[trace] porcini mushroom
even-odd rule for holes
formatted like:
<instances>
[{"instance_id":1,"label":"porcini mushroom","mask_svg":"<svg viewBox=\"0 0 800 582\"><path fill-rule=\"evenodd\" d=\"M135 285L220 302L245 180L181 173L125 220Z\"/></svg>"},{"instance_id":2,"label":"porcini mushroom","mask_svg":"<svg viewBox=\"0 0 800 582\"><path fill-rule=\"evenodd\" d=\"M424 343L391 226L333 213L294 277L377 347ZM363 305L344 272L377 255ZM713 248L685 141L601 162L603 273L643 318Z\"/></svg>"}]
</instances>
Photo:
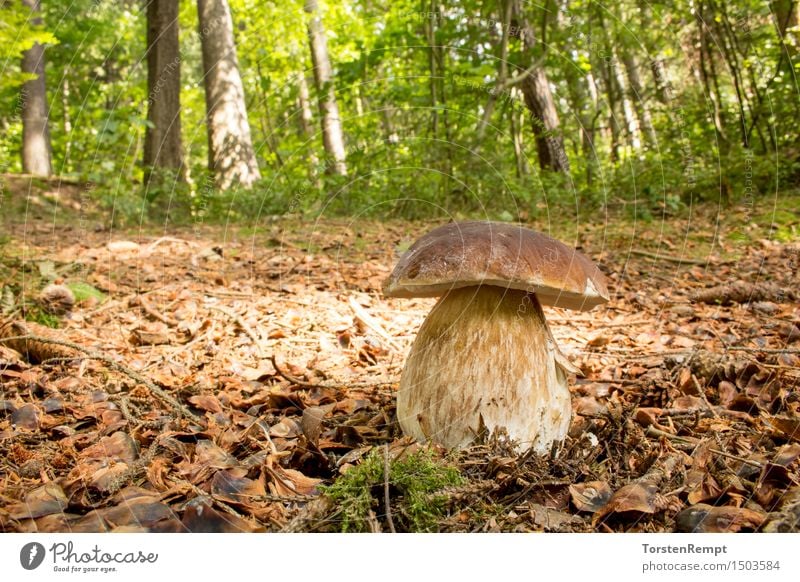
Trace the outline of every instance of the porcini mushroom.
<instances>
[{"instance_id":1,"label":"porcini mushroom","mask_svg":"<svg viewBox=\"0 0 800 582\"><path fill-rule=\"evenodd\" d=\"M478 221L446 224L422 236L402 256L384 286L384 294L391 297L440 297L420 328L405 365L397 397L397 415L402 431L420 441L433 441L451 449L467 446L480 434L502 429L521 446L543 453L565 437L571 420L571 403L566 374L576 370L559 351L545 319L541 304L584 311L609 300L605 277L585 255L548 236L511 224Z\"/></svg>"}]
</instances>

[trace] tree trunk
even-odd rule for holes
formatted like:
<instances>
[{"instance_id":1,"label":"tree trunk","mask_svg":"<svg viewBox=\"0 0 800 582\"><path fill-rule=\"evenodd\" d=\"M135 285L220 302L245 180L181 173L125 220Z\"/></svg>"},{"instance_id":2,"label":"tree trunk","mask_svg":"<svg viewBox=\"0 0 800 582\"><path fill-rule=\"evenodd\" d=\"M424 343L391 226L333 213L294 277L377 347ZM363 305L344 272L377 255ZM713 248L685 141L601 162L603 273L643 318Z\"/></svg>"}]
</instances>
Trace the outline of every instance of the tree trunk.
<instances>
[{"instance_id":1,"label":"tree trunk","mask_svg":"<svg viewBox=\"0 0 800 582\"><path fill-rule=\"evenodd\" d=\"M672 91L669 80L665 63L663 57L658 54L658 50L651 34L643 34L641 37L646 51L648 55L652 55L649 62L649 67L654 81L656 98L663 104L668 104L672 97ZM653 18L650 0L639 0L638 4L640 20L640 24L643 30L647 30L652 28Z\"/></svg>"},{"instance_id":2,"label":"tree trunk","mask_svg":"<svg viewBox=\"0 0 800 582\"><path fill-rule=\"evenodd\" d=\"M569 160L564 147L563 138L560 133L560 124L558 115L548 79L543 67L537 66L521 80L521 88L526 106L530 110L533 130L536 140L540 168L568 174L570 170ZM536 43L536 37L532 27L524 12L521 0L514 0L514 10L518 23L521 38L525 52L530 56L529 61L533 64L532 50Z\"/></svg>"},{"instance_id":3,"label":"tree trunk","mask_svg":"<svg viewBox=\"0 0 800 582\"><path fill-rule=\"evenodd\" d=\"M709 34L704 25L703 12L703 6L701 2L698 10L696 20L698 27L698 33L700 41L699 52L699 72L704 86L705 92L709 97L714 107L713 119L720 146L720 151L724 153L728 151L728 140L723 119L723 113L721 97L719 93L719 87L716 78L716 70L714 68L713 79L714 83L713 90L710 80L709 68L715 67L714 66L714 57L709 46Z\"/></svg>"},{"instance_id":4,"label":"tree trunk","mask_svg":"<svg viewBox=\"0 0 800 582\"><path fill-rule=\"evenodd\" d=\"M633 54L628 51L623 51L623 61L626 72L630 90L630 95L636 111L639 122L639 126L644 135L649 146L654 147L657 142L657 138L648 104L644 98L644 90L638 72L638 65Z\"/></svg>"},{"instance_id":5,"label":"tree trunk","mask_svg":"<svg viewBox=\"0 0 800 582\"><path fill-rule=\"evenodd\" d=\"M426 42L428 49L429 86L431 105L431 135L435 140L438 136L438 125L439 121L438 108L436 72L435 37L435 17L432 16L438 14L436 11L436 0L431 0L430 6L427 11L422 12L428 16L424 22L424 27L426 38ZM423 7L426 2L423 1Z\"/></svg>"},{"instance_id":6,"label":"tree trunk","mask_svg":"<svg viewBox=\"0 0 800 582\"><path fill-rule=\"evenodd\" d=\"M637 150L641 149L641 141L639 129L634 113L634 109L628 96L629 92L624 74L615 49L612 47L608 54L613 54L613 60L610 66L613 73L612 81L616 84L622 107L622 111L625 122L627 137L632 149Z\"/></svg>"},{"instance_id":7,"label":"tree trunk","mask_svg":"<svg viewBox=\"0 0 800 582\"><path fill-rule=\"evenodd\" d=\"M499 70L496 78L494 90L490 94L484 109L482 117L477 127L476 133L478 144L483 139L487 125L489 124L499 96L505 90L504 85L507 78L507 68L509 37L511 25L512 2L509 0L501 0L502 14L502 23L503 23L499 54Z\"/></svg>"},{"instance_id":8,"label":"tree trunk","mask_svg":"<svg viewBox=\"0 0 800 582\"><path fill-rule=\"evenodd\" d=\"M178 3L173 0L150 0L147 6L147 27L148 105L148 119L150 123L146 130L143 159L145 170L145 183L149 182L152 170L160 168L174 170L181 170L183 158L181 136L180 103L181 78L180 73L181 59L179 45Z\"/></svg>"},{"instance_id":9,"label":"tree trunk","mask_svg":"<svg viewBox=\"0 0 800 582\"><path fill-rule=\"evenodd\" d=\"M310 16L307 26L320 112L322 119L322 129L323 145L327 154L332 158L333 162L330 167L331 172L340 175L347 175L346 156L341 120L336 100L332 69L329 57L325 32L319 13L318 0L306 0L304 9Z\"/></svg>"},{"instance_id":10,"label":"tree trunk","mask_svg":"<svg viewBox=\"0 0 800 582\"><path fill-rule=\"evenodd\" d=\"M519 108L513 106L518 97L517 88L511 88L511 101L512 105L509 116L510 118L512 139L515 157L516 174L519 179L529 174L529 169L524 150L522 129L523 123L523 116Z\"/></svg>"},{"instance_id":11,"label":"tree trunk","mask_svg":"<svg viewBox=\"0 0 800 582\"><path fill-rule=\"evenodd\" d=\"M22 72L34 74L35 78L24 83L21 94L21 112L23 125L22 148L22 166L24 172L36 175L47 176L52 175L51 150L48 122L49 115L46 95L44 46L38 43L23 53L22 64ZM40 0L23 0L24 5L31 9L31 13L40 11ZM39 25L43 20L37 16L31 19L32 24Z\"/></svg>"},{"instance_id":12,"label":"tree trunk","mask_svg":"<svg viewBox=\"0 0 800 582\"><path fill-rule=\"evenodd\" d=\"M63 74L62 91L61 97L63 130L66 141L64 148L64 166L67 167L70 159L72 135L71 136L72 126L69 108L70 86L69 78L66 69Z\"/></svg>"},{"instance_id":13,"label":"tree trunk","mask_svg":"<svg viewBox=\"0 0 800 582\"><path fill-rule=\"evenodd\" d=\"M264 114L261 118L262 126L262 130L264 134L264 138L272 155L275 157L276 165L279 169L283 164L283 160L279 152L271 110L269 103L269 95L267 90L266 79L263 73L260 61L257 61L256 66L259 79L259 86L261 89L261 94Z\"/></svg>"},{"instance_id":14,"label":"tree trunk","mask_svg":"<svg viewBox=\"0 0 800 582\"><path fill-rule=\"evenodd\" d=\"M311 105L309 87L305 72L297 72L298 94L298 103L300 110L300 127L303 137L306 141L306 145L308 153L307 157L309 165L309 176L313 177L313 184L318 189L322 189L322 183L318 176L319 164L319 160L311 144L311 140L314 134L313 115Z\"/></svg>"},{"instance_id":15,"label":"tree trunk","mask_svg":"<svg viewBox=\"0 0 800 582\"><path fill-rule=\"evenodd\" d=\"M300 122L302 131L305 137L310 138L313 134L313 114L310 103L310 96L308 84L306 78L305 73L301 72L297 74L298 84L298 100L301 111Z\"/></svg>"},{"instance_id":16,"label":"tree trunk","mask_svg":"<svg viewBox=\"0 0 800 582\"><path fill-rule=\"evenodd\" d=\"M772 9L774 13L778 32L783 44L790 57L794 57L800 50L800 8L800 1L796 0L776 0L772 2Z\"/></svg>"},{"instance_id":17,"label":"tree trunk","mask_svg":"<svg viewBox=\"0 0 800 582\"><path fill-rule=\"evenodd\" d=\"M254 152L246 109L244 91L240 75L234 40L232 19L227 0L197 0L198 7L206 101L209 151L209 166L214 175L216 186L223 190L239 184L248 189L261 177Z\"/></svg>"},{"instance_id":18,"label":"tree trunk","mask_svg":"<svg viewBox=\"0 0 800 582\"><path fill-rule=\"evenodd\" d=\"M617 96L611 68L610 60L603 59L599 65L602 79L602 84L605 91L606 99L608 106L608 130L605 135L609 138L611 159L615 162L620 159L620 128L616 112Z\"/></svg>"}]
</instances>

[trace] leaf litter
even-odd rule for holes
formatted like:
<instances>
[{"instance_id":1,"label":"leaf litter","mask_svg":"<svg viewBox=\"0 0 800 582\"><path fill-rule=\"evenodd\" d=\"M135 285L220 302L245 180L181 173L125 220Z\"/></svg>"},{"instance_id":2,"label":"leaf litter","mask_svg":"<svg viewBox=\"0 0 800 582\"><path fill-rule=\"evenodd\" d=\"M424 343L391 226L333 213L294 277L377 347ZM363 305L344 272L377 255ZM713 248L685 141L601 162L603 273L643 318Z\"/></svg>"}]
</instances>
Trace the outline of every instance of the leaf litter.
<instances>
[{"instance_id":1,"label":"leaf litter","mask_svg":"<svg viewBox=\"0 0 800 582\"><path fill-rule=\"evenodd\" d=\"M586 250L611 278L612 300L606 307L578 315L551 309L547 315L559 343L583 374L571 381L575 414L568 438L556 455L541 456L517 449L498 433L463 451L449 452L412 443L399 432L393 404L405 356L433 300L389 300L379 290L402 247L427 228L422 223L351 224L319 222L310 235L300 224L271 227L249 238L215 239L219 234L127 238L66 230L56 246L42 227L14 240L27 260L9 260L3 293L6 315L0 325L0 531L430 531L713 532L800 530L800 309L797 304L800 247L767 242L738 251L737 261L663 262L653 256L599 248L600 236L586 235ZM76 294L57 330L25 320L43 288L59 276ZM38 270L42 285L25 289L20 273Z\"/></svg>"}]
</instances>

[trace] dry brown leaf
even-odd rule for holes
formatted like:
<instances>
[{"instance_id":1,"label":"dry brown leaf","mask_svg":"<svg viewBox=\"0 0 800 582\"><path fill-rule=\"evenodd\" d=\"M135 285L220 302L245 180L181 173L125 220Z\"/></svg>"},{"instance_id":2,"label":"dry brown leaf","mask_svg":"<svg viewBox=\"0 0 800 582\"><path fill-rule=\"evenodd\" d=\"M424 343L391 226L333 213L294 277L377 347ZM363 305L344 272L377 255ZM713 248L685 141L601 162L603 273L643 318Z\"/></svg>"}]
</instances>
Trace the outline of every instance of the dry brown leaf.
<instances>
[{"instance_id":1,"label":"dry brown leaf","mask_svg":"<svg viewBox=\"0 0 800 582\"><path fill-rule=\"evenodd\" d=\"M593 481L589 482L574 484L569 486L569 490L572 502L578 511L582 511L594 513L598 511L608 503L612 495L612 492L607 482L603 481Z\"/></svg>"},{"instance_id":2,"label":"dry brown leaf","mask_svg":"<svg viewBox=\"0 0 800 582\"><path fill-rule=\"evenodd\" d=\"M680 512L676 517L676 531L682 532L705 533L721 533L738 532L743 530L754 531L764 522L766 515L760 512L748 509L729 506L716 507L701 503L692 506Z\"/></svg>"}]
</instances>

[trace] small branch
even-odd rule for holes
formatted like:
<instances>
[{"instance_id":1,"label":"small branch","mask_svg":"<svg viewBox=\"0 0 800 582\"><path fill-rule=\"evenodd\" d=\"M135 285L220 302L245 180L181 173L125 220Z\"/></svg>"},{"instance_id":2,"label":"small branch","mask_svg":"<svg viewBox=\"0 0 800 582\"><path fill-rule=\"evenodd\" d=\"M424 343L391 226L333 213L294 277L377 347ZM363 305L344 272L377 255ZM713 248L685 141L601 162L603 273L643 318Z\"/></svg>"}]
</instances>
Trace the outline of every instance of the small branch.
<instances>
[{"instance_id":1,"label":"small branch","mask_svg":"<svg viewBox=\"0 0 800 582\"><path fill-rule=\"evenodd\" d=\"M646 428L645 434L649 436L666 438L670 440L687 444L696 445L700 444L700 440L690 437L684 437L676 435L657 429L651 425Z\"/></svg>"},{"instance_id":2,"label":"small branch","mask_svg":"<svg viewBox=\"0 0 800 582\"><path fill-rule=\"evenodd\" d=\"M384 501L388 525L391 533L397 533L393 520L391 509L389 475L390 477L390 467L388 445L384 444L383 448L384 456Z\"/></svg>"},{"instance_id":3,"label":"small branch","mask_svg":"<svg viewBox=\"0 0 800 582\"><path fill-rule=\"evenodd\" d=\"M739 461L745 464L758 468L762 468L763 464L759 462L748 459L735 455L713 448L709 448L708 450L713 453L728 458Z\"/></svg>"},{"instance_id":4,"label":"small branch","mask_svg":"<svg viewBox=\"0 0 800 582\"><path fill-rule=\"evenodd\" d=\"M800 353L800 348L788 348L778 349L760 348L738 347L732 347L726 346L727 351L737 351L755 353L778 354L795 354Z\"/></svg>"},{"instance_id":5,"label":"small branch","mask_svg":"<svg viewBox=\"0 0 800 582\"><path fill-rule=\"evenodd\" d=\"M333 503L328 497L322 496L307 504L303 508L298 514L281 529L281 533L288 533L307 532L310 530L309 526L315 521L326 513L333 507Z\"/></svg>"},{"instance_id":6,"label":"small branch","mask_svg":"<svg viewBox=\"0 0 800 582\"><path fill-rule=\"evenodd\" d=\"M136 478L153 460L160 445L159 439L157 437L147 449L147 451L131 464L128 469L115 478L109 486L108 491L109 496L113 496L126 485L130 481Z\"/></svg>"},{"instance_id":7,"label":"small branch","mask_svg":"<svg viewBox=\"0 0 800 582\"><path fill-rule=\"evenodd\" d=\"M66 340L58 340L42 336L29 334L10 338L4 338L4 341L14 340L31 341L52 344L70 348L84 354L89 358L105 362L113 369L126 375L135 381L146 386L151 393L170 406L180 415L197 422L202 420L187 408L166 392L151 381L134 370L122 364L103 354Z\"/></svg>"},{"instance_id":8,"label":"small branch","mask_svg":"<svg viewBox=\"0 0 800 582\"><path fill-rule=\"evenodd\" d=\"M260 340L253 330L244 320L241 316L229 309L223 306L213 305L206 305L208 309L220 312L226 315L235 321L235 322L248 336L253 342L258 352L259 359L265 357L261 345Z\"/></svg>"},{"instance_id":9,"label":"small branch","mask_svg":"<svg viewBox=\"0 0 800 582\"><path fill-rule=\"evenodd\" d=\"M698 265L706 265L710 263L719 264L725 264L725 262L717 262L709 260L705 260L693 259L685 257L678 257L667 255L652 253L644 250L632 249L628 253L635 255L658 260L683 264Z\"/></svg>"},{"instance_id":10,"label":"small branch","mask_svg":"<svg viewBox=\"0 0 800 582\"><path fill-rule=\"evenodd\" d=\"M165 236L160 238L148 245L147 250L148 254L157 248L161 244L165 242L178 243L187 245L191 247L196 247L200 246L197 243L190 241L173 237Z\"/></svg>"},{"instance_id":11,"label":"small branch","mask_svg":"<svg viewBox=\"0 0 800 582\"><path fill-rule=\"evenodd\" d=\"M173 327L178 325L177 321L162 314L158 311L147 301L143 295L139 295L131 298L129 301L129 306L139 306L150 316L155 319Z\"/></svg>"},{"instance_id":12,"label":"small branch","mask_svg":"<svg viewBox=\"0 0 800 582\"><path fill-rule=\"evenodd\" d=\"M373 317L352 297L349 300L349 304L355 315L357 321L363 325L369 328L385 341L385 343L398 353L403 353L403 350L396 344L391 336L383 328L377 320Z\"/></svg>"},{"instance_id":13,"label":"small branch","mask_svg":"<svg viewBox=\"0 0 800 582\"><path fill-rule=\"evenodd\" d=\"M507 80L496 88L496 92L503 92L518 84L532 74L538 69L541 68L544 62L544 57L541 57L535 61L531 66Z\"/></svg>"},{"instance_id":14,"label":"small branch","mask_svg":"<svg viewBox=\"0 0 800 582\"><path fill-rule=\"evenodd\" d=\"M315 388L326 387L320 384L309 382L296 377L285 371L278 365L275 355L274 354L270 356L270 360L278 375L279 375L291 383L306 388Z\"/></svg>"}]
</instances>

